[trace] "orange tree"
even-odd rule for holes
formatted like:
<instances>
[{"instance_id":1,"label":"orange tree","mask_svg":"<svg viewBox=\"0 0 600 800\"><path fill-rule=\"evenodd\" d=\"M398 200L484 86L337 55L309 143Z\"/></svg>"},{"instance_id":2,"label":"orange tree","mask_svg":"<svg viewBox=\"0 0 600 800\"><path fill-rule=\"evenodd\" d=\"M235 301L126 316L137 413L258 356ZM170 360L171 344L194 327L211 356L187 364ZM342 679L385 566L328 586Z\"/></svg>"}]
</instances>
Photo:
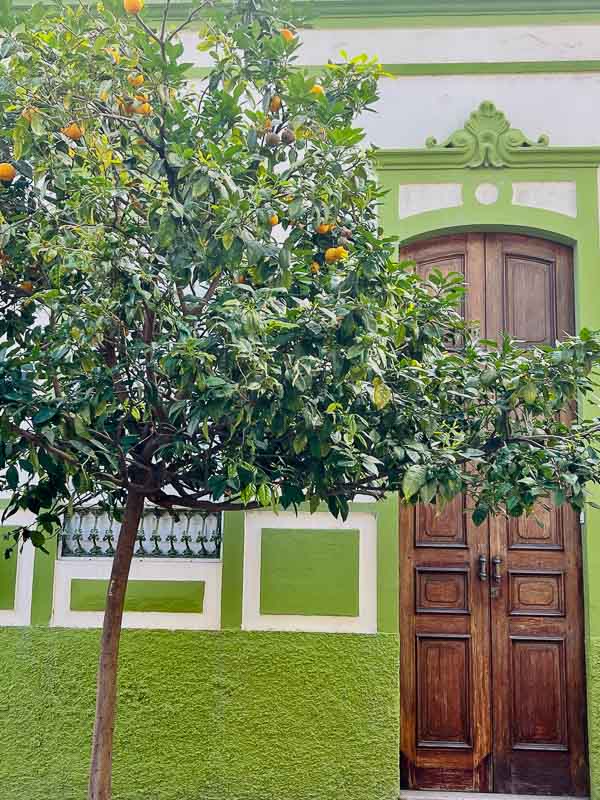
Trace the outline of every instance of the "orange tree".
<instances>
[{"instance_id":1,"label":"orange tree","mask_svg":"<svg viewBox=\"0 0 600 800\"><path fill-rule=\"evenodd\" d=\"M199 86L187 80L179 27L169 24L167 5L157 28L144 21L142 0L109 1L102 5L39 5L19 19L0 1L0 489L11 493L4 518L21 508L38 515L34 526L17 528L13 536L41 548L73 506L93 500L110 507L122 520L104 614L89 795L92 800L110 799L119 635L130 562L143 506L216 510L326 503L333 514L345 516L353 496L400 490L406 501L445 502L460 491L469 494L476 523L495 513L524 514L545 497L583 507L585 482L598 478L597 423L578 420L566 427L558 412L568 402L592 389L591 372L600 352L600 338L588 330L551 348L521 349L516 342L480 343L456 311L462 289L458 277L435 274L426 282L394 259L395 246L377 227L379 192L355 117L376 102L380 66L364 57L328 65L316 79L294 64L300 38L269 0L243 0L226 15L205 16L201 5L188 16L201 18L200 48L210 53L213 65Z\"/></svg>"}]
</instances>

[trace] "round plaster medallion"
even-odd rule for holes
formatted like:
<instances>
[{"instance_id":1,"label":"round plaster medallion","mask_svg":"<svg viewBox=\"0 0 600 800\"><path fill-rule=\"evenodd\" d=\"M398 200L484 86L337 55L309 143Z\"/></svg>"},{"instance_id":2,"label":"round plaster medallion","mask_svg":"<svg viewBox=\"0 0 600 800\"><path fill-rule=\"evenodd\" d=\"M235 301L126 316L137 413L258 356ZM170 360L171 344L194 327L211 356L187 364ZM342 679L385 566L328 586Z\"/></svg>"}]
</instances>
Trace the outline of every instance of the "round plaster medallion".
<instances>
[{"instance_id":1,"label":"round plaster medallion","mask_svg":"<svg viewBox=\"0 0 600 800\"><path fill-rule=\"evenodd\" d=\"M487 205L494 204L498 199L499 195L499 191L496 185L489 183L482 183L475 189L475 198L480 204Z\"/></svg>"}]
</instances>

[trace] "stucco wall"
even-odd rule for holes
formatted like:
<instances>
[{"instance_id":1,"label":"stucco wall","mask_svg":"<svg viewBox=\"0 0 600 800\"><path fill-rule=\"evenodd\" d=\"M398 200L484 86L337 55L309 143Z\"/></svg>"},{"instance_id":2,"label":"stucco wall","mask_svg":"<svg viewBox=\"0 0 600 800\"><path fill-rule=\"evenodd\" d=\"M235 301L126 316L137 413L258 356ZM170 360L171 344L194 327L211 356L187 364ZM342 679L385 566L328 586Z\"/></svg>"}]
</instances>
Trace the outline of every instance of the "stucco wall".
<instances>
[{"instance_id":1,"label":"stucco wall","mask_svg":"<svg viewBox=\"0 0 600 800\"><path fill-rule=\"evenodd\" d=\"M115 742L114 800L340 800L392 800L398 796L398 641L395 635L368 636L286 633L124 631L123 635L120 686L121 706ZM0 710L0 794L3 800L84 800L93 711L98 632L54 629L0 629Z\"/></svg>"}]
</instances>

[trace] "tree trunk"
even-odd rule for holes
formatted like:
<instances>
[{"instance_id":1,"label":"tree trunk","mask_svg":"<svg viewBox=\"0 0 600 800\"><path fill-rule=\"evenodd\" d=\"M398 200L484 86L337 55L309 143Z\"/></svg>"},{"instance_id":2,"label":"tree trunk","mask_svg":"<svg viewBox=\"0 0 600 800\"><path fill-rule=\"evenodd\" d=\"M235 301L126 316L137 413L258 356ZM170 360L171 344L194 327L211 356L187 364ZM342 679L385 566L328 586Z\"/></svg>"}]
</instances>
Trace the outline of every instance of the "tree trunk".
<instances>
[{"instance_id":1,"label":"tree trunk","mask_svg":"<svg viewBox=\"0 0 600 800\"><path fill-rule=\"evenodd\" d=\"M124 604L130 568L138 530L144 507L144 496L130 490L128 495L113 563L106 601L97 679L97 697L88 794L88 800L111 800L112 792L112 758L113 738L116 712L118 656Z\"/></svg>"}]
</instances>

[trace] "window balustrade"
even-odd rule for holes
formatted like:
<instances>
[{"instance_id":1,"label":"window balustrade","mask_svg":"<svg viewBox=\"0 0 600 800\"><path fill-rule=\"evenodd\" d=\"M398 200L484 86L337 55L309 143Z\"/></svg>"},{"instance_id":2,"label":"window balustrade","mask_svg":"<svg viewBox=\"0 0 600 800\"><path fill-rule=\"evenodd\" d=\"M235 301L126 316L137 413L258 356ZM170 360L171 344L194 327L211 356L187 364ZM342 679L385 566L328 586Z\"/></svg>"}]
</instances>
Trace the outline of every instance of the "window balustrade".
<instances>
[{"instance_id":1,"label":"window balustrade","mask_svg":"<svg viewBox=\"0 0 600 800\"><path fill-rule=\"evenodd\" d=\"M220 558L222 537L222 515L195 511L174 511L148 507L144 513L139 527L134 557L211 559ZM120 522L106 510L98 507L87 507L78 509L66 519L60 539L60 558L80 557L113 557L119 536Z\"/></svg>"}]
</instances>

